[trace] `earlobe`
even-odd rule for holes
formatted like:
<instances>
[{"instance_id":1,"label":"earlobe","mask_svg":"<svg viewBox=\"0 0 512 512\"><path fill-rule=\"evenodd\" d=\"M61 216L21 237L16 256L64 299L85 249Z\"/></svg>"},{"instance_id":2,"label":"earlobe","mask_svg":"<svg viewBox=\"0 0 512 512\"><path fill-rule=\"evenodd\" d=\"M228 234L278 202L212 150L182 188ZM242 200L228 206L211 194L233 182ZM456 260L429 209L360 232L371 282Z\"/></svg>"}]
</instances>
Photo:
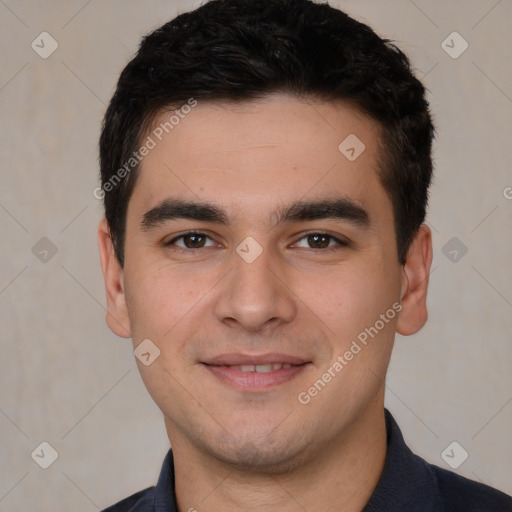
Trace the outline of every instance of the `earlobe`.
<instances>
[{"instance_id":1,"label":"earlobe","mask_svg":"<svg viewBox=\"0 0 512 512\"><path fill-rule=\"evenodd\" d=\"M114 250L114 246L110 234L110 229L105 218L100 223L98 229L98 241L101 263L106 290L107 308L106 322L110 329L117 335L124 338L130 338L131 334L128 314L126 304L124 288L124 275Z\"/></svg>"},{"instance_id":2,"label":"earlobe","mask_svg":"<svg viewBox=\"0 0 512 512\"><path fill-rule=\"evenodd\" d=\"M406 335L410 335L419 331L427 321L428 314L426 300L428 288L430 269L432 261L432 239L430 227L421 224L409 249L406 262L403 268L401 295L401 300L402 308L397 321L396 330L399 334Z\"/></svg>"}]
</instances>

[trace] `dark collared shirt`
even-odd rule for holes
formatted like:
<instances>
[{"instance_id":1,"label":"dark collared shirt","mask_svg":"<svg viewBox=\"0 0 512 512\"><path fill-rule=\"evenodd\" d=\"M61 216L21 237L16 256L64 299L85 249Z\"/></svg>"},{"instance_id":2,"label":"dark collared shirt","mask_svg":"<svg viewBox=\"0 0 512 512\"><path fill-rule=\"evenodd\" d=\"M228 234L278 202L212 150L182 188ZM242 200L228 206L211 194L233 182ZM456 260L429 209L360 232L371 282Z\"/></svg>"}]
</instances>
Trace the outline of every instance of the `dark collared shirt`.
<instances>
[{"instance_id":1,"label":"dark collared shirt","mask_svg":"<svg viewBox=\"0 0 512 512\"><path fill-rule=\"evenodd\" d=\"M431 464L414 454L406 445L400 430L389 411L385 410L387 437L387 451L384 469L376 489L362 512L512 512L512 497L483 484L470 480ZM174 490L174 466L172 453L170 449L165 458L157 485L141 491L104 510L103 512L178 512Z\"/></svg>"}]
</instances>

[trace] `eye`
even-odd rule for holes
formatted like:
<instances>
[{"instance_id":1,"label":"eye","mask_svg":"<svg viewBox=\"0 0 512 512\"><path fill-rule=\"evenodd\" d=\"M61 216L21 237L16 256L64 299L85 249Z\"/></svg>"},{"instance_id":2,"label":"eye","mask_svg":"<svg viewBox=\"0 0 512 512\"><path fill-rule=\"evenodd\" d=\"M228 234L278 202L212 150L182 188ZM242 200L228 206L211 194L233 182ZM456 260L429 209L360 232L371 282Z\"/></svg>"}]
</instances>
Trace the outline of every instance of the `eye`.
<instances>
[{"instance_id":1,"label":"eye","mask_svg":"<svg viewBox=\"0 0 512 512\"><path fill-rule=\"evenodd\" d=\"M326 251L337 250L343 247L348 247L349 243L328 233L318 232L314 232L304 235L294 246L296 247ZM194 231L189 231L173 238L169 241L163 244L167 247L175 247L181 250L200 249L208 247L214 247L219 246L208 235L202 232ZM307 245L299 245L302 243ZM207 246L208 240L210 242Z\"/></svg>"},{"instance_id":2,"label":"eye","mask_svg":"<svg viewBox=\"0 0 512 512\"><path fill-rule=\"evenodd\" d=\"M206 247L217 246L210 237L204 233L193 231L182 234L163 244L168 247L171 246L175 246L181 249L200 249ZM210 240L211 242L210 246L205 245L207 240ZM182 243L178 243L179 240Z\"/></svg>"},{"instance_id":3,"label":"eye","mask_svg":"<svg viewBox=\"0 0 512 512\"><path fill-rule=\"evenodd\" d=\"M316 232L312 233L308 233L299 240L305 240L308 245L306 246L303 245L302 248L323 249L332 250L336 250L342 247L348 247L349 243L334 236L328 233Z\"/></svg>"}]
</instances>

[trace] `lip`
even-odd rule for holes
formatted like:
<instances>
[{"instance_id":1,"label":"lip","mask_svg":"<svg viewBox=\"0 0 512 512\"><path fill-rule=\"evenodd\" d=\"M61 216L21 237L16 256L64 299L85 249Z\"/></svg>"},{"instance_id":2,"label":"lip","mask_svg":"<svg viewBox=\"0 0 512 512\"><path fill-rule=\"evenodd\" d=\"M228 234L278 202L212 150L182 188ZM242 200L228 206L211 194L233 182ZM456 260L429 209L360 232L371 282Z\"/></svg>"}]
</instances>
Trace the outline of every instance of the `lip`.
<instances>
[{"instance_id":1,"label":"lip","mask_svg":"<svg viewBox=\"0 0 512 512\"><path fill-rule=\"evenodd\" d=\"M204 364L216 366L230 366L253 365L260 365L276 363L277 364L283 364L300 365L310 361L291 355L281 353L251 354L230 353L228 354L221 354L208 359L207 361L203 361Z\"/></svg>"},{"instance_id":2,"label":"lip","mask_svg":"<svg viewBox=\"0 0 512 512\"><path fill-rule=\"evenodd\" d=\"M213 357L202 364L214 377L230 387L240 391L257 393L271 390L291 380L304 371L312 362L291 355L274 353L276 354L262 354L258 355L240 354L225 354ZM250 371L245 372L232 366L257 365L267 365L269 364L277 364L290 365L290 367L263 372Z\"/></svg>"}]
</instances>

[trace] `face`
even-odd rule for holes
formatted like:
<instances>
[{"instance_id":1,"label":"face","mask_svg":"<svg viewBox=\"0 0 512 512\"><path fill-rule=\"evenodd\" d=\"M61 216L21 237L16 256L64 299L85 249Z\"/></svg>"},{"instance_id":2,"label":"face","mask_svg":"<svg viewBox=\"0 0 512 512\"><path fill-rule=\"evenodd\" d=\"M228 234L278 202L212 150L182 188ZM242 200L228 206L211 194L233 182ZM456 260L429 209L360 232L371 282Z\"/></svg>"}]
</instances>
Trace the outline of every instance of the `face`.
<instances>
[{"instance_id":1,"label":"face","mask_svg":"<svg viewBox=\"0 0 512 512\"><path fill-rule=\"evenodd\" d=\"M146 387L164 415L171 444L242 467L278 468L305 458L343 440L344 432L371 407L381 412L384 378L397 326L401 320L403 332L417 330L422 322L407 322L408 305L399 305L412 281L398 261L391 201L377 178L379 125L348 105L300 100L276 94L261 100L239 104L198 103L161 141L153 135L156 144L145 157L128 207L124 267L121 271L106 244L102 250L109 300L109 325L118 334L132 337L135 349L144 339L150 355L160 354L149 366L136 360ZM168 112L156 120L155 127L169 119Z\"/></svg>"}]
</instances>

